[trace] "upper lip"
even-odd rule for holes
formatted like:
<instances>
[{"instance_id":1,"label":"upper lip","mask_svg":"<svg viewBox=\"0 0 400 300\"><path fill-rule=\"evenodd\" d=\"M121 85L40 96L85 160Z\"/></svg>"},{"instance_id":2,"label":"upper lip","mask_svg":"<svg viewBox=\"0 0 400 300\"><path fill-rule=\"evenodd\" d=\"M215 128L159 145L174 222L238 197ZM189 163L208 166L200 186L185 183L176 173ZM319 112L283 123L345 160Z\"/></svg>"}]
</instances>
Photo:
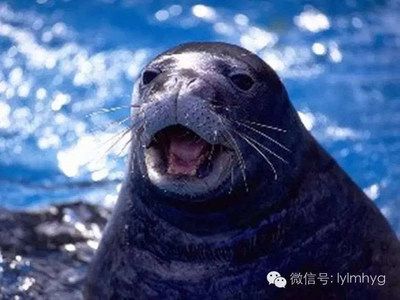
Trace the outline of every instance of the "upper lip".
<instances>
[{"instance_id":1,"label":"upper lip","mask_svg":"<svg viewBox=\"0 0 400 300\"><path fill-rule=\"evenodd\" d=\"M164 127L160 129L156 132L150 136L146 135L149 137L145 139L145 144L147 148L151 147L157 139L157 136L166 131L166 129L173 127L178 127L182 129L183 130L190 132L194 134L208 143L208 144L213 145L222 145L227 148L231 149L232 147L230 143L224 138L223 139L219 138L210 138L206 135L202 134L201 131L194 129L178 123L174 124L172 124ZM215 131L214 135L220 135L219 131Z\"/></svg>"}]
</instances>

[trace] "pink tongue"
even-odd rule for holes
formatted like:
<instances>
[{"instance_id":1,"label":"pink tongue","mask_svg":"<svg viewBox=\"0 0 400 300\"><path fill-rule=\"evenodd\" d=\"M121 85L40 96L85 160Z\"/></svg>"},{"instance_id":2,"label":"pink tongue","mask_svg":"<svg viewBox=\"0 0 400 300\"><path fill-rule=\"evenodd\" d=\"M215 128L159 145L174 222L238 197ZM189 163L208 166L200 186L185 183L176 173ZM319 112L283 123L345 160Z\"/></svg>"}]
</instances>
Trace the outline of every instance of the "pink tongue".
<instances>
[{"instance_id":1,"label":"pink tongue","mask_svg":"<svg viewBox=\"0 0 400 300\"><path fill-rule=\"evenodd\" d=\"M175 175L190 175L192 176L196 174L196 172L204 157L203 151L207 144L204 140L198 140L194 141L193 138L188 138L176 136L170 137L170 144L168 154L168 166L167 173Z\"/></svg>"}]
</instances>

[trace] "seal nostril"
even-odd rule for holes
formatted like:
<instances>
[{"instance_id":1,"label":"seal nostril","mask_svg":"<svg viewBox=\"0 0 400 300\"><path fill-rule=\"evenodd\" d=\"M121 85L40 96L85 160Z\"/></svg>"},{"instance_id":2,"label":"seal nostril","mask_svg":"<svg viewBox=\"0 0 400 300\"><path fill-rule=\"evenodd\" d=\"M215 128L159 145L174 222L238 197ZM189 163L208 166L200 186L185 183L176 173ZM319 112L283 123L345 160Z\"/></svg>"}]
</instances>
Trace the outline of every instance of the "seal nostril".
<instances>
[{"instance_id":1,"label":"seal nostril","mask_svg":"<svg viewBox=\"0 0 400 300\"><path fill-rule=\"evenodd\" d=\"M196 80L196 78L192 78L188 81L187 86L189 86L195 82Z\"/></svg>"}]
</instances>

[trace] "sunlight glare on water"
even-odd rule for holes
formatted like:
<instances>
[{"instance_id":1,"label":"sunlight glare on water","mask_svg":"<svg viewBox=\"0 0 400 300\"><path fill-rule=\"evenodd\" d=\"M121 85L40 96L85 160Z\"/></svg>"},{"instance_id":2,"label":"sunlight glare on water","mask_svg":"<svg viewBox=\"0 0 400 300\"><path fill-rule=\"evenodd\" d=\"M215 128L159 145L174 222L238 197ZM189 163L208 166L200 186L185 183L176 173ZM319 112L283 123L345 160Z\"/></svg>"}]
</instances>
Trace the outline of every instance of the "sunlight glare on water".
<instances>
[{"instance_id":1,"label":"sunlight glare on water","mask_svg":"<svg viewBox=\"0 0 400 300\"><path fill-rule=\"evenodd\" d=\"M262 1L232 2L226 7L215 1L192 2L156 1L68 1L40 0L35 1L3 1L0 5L0 179L0 205L18 209L80 199L110 205L115 202L117 192L125 170L128 135L108 151L130 123L129 106L133 83L144 64L156 54L179 43L194 40L219 40L237 44L256 53L276 70L286 84L290 97L305 125L389 218L393 225L400 231L400 216L394 213L399 200L400 172L400 67L393 62L400 61L399 1L347 1L338 7L329 1ZM22 288L31 284L28 278L21 283Z\"/></svg>"}]
</instances>

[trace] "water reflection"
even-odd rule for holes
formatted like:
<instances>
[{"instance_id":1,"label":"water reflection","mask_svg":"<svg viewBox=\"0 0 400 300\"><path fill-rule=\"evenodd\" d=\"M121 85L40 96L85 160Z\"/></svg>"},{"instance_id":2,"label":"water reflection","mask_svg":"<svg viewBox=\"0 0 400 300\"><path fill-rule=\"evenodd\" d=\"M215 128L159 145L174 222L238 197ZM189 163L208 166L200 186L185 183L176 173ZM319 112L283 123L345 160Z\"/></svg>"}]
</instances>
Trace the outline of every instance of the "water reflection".
<instances>
[{"instance_id":1,"label":"water reflection","mask_svg":"<svg viewBox=\"0 0 400 300\"><path fill-rule=\"evenodd\" d=\"M182 41L197 40L219 40L235 43L257 53L279 73L287 85L289 93L305 124L391 219L392 223L400 229L399 216L390 213L398 200L400 137L397 129L400 123L399 90L400 69L392 63L399 60L400 31L398 25L398 1L389 1L382 5L371 1L367 4L358 2L344 4L338 7L323 1L302 2L282 1L273 5L266 1L236 2L227 7L212 1L178 3L169 1L146 2L140 1L86 1L82 3L38 0L36 4L26 1L0 3L0 182L1 204L10 207L24 207L80 198L112 205L117 193L116 184L121 180L124 171L127 135L107 152L129 123L129 104L132 84L145 62L158 52ZM117 107L121 109L101 111Z\"/></svg>"}]
</instances>

